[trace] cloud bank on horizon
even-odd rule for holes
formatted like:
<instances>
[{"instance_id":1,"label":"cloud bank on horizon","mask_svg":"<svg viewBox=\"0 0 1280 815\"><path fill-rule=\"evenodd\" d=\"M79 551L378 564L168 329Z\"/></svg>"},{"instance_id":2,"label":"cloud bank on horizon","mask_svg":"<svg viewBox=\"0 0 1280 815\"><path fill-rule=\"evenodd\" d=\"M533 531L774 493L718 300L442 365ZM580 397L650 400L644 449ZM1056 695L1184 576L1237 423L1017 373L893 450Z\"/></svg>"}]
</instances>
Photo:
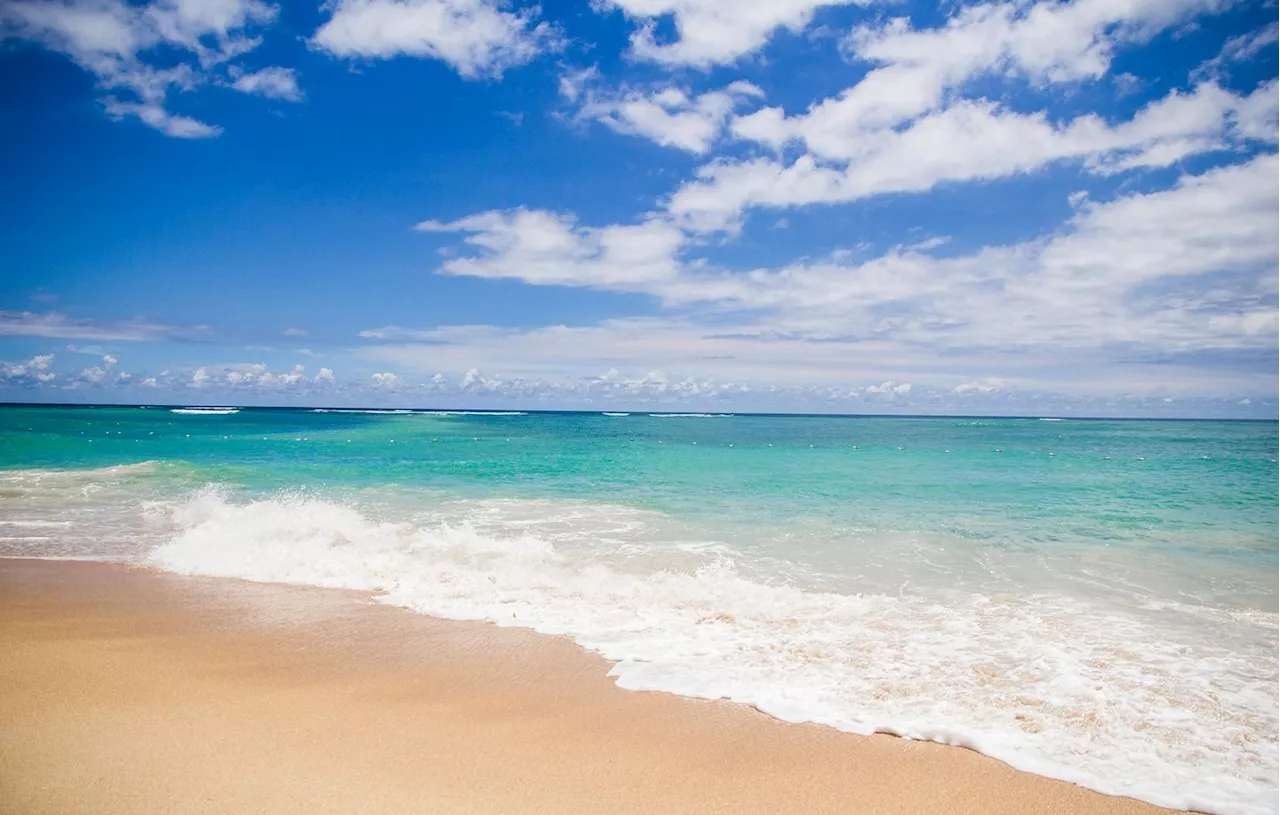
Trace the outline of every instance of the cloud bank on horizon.
<instances>
[{"instance_id":1,"label":"cloud bank on horizon","mask_svg":"<svg viewBox=\"0 0 1280 815\"><path fill-rule=\"evenodd\" d=\"M472 0L349 0L294 5L253 0L13 0L0 7L0 66L12 87L1 169L27 194L6 202L0 291L0 400L620 409L657 405L779 411L1276 417L1280 193L1276 3L1239 0L1024 0L930 3L829 0L606 0L587 6Z\"/></svg>"}]
</instances>

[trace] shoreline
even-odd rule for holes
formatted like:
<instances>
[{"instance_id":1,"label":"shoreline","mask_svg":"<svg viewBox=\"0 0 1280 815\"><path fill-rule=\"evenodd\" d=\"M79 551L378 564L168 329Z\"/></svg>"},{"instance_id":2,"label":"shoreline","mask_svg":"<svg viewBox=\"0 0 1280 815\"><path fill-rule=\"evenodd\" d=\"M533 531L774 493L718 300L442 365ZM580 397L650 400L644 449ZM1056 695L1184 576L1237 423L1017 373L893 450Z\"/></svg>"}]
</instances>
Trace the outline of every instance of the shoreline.
<instances>
[{"instance_id":1,"label":"shoreline","mask_svg":"<svg viewBox=\"0 0 1280 815\"><path fill-rule=\"evenodd\" d=\"M855 736L818 725L782 723L748 706L619 689L607 674L609 663L566 639L483 623L444 620L377 603L357 592L179 576L120 564L12 559L0 563L0 810L26 813L251 812L724 812L1155 813L1172 811L1019 771L969 749L884 736Z\"/></svg>"}]
</instances>

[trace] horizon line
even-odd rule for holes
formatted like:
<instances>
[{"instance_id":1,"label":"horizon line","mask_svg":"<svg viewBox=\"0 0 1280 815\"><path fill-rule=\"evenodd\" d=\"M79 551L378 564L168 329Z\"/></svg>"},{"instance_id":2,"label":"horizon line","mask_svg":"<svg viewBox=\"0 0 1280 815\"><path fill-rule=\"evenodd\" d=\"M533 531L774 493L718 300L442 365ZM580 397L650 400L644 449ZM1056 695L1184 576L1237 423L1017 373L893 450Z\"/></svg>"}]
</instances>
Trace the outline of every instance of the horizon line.
<instances>
[{"instance_id":1,"label":"horizon line","mask_svg":"<svg viewBox=\"0 0 1280 815\"><path fill-rule=\"evenodd\" d=\"M775 412L726 410L714 413L706 410L603 409L559 409L511 407L499 408L351 406L342 405L257 405L170 403L128 403L20 402L0 401L0 408L134 408L138 409L223 408L241 410L315 411L320 410L367 412L407 411L423 414L431 413L464 412L475 414L497 414L517 412L524 414L570 414L601 415L605 413L622 413L648 415L667 415L683 413L699 413L727 418L746 417L845 418L957 419L1014 419L1033 420L1056 419L1075 421L1203 421L1280 423L1280 417L1270 418L1172 416L1164 417L1142 416L1120 416L1012 414L842 413Z\"/></svg>"}]
</instances>

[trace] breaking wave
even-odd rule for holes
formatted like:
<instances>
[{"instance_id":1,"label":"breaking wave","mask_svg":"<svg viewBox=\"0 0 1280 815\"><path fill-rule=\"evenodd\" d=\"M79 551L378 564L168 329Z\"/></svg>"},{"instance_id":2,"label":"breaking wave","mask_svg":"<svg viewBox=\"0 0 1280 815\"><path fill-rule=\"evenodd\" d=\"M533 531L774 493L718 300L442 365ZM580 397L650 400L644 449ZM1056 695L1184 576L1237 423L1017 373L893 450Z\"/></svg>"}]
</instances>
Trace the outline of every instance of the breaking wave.
<instances>
[{"instance_id":1,"label":"breaking wave","mask_svg":"<svg viewBox=\"0 0 1280 815\"><path fill-rule=\"evenodd\" d=\"M373 591L381 602L453 619L480 620L565 636L615 662L610 673L621 687L739 701L785 721L819 722L852 733L882 732L970 747L1027 771L1166 806L1234 815L1275 812L1277 761L1275 614L1261 614L1257 636L1270 644L1254 653L1222 646L1210 636L1175 641L1151 623L1070 597L1041 594L1020 597L966 594L945 601L901 594L849 595L760 582L724 547L707 548L692 561L640 568L587 546L564 546L534 527L497 534L469 523L379 521L357 506L292 495L236 503L210 490L171 508L174 535L150 554L149 563L172 572Z\"/></svg>"}]
</instances>

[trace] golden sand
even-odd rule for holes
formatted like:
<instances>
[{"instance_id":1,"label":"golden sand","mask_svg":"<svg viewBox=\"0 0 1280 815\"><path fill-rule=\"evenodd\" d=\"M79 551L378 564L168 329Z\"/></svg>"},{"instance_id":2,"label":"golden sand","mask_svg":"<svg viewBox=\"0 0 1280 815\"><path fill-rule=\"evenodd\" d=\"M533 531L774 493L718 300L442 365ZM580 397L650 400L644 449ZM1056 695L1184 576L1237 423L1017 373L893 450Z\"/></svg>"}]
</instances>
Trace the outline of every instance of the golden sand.
<instances>
[{"instance_id":1,"label":"golden sand","mask_svg":"<svg viewBox=\"0 0 1280 815\"><path fill-rule=\"evenodd\" d=\"M857 737L816 726L784 724L743 706L619 690L606 675L608 663L563 639L476 623L443 621L376 604L356 593L171 576L113 565L0 560L0 813L19 815L98 813L728 813L1156 813L1159 808L1020 772L968 750L883 736Z\"/></svg>"}]
</instances>

